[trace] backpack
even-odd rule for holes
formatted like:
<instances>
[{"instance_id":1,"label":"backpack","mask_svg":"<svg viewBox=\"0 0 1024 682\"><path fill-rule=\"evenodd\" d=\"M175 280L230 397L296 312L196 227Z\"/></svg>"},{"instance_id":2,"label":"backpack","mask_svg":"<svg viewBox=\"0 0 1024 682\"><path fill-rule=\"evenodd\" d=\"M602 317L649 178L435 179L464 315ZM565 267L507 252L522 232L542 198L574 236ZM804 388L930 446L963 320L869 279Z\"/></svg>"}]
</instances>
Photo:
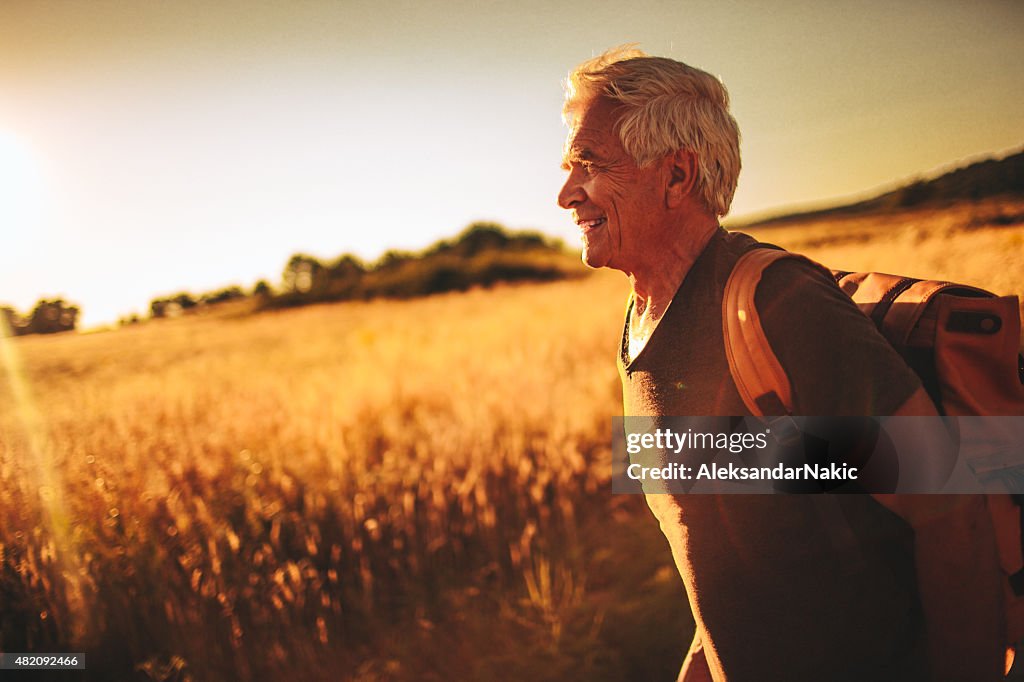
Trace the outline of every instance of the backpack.
<instances>
[{"instance_id":1,"label":"backpack","mask_svg":"<svg viewBox=\"0 0 1024 682\"><path fill-rule=\"evenodd\" d=\"M740 256L726 284L723 300L723 329L730 372L745 405L755 417L791 416L794 403L789 380L770 346L758 318L754 296L765 269L780 259L799 259L826 272L867 316L918 376L941 416L982 416L1024 415L1024 358L1019 354L1021 325L1017 296L998 296L982 289L949 282L917 279L874 272L831 271L805 257L761 243ZM1011 646L1024 639L1024 557L1022 536L1024 496L990 492L985 498L993 524L1004 581L1007 641Z\"/></svg>"}]
</instances>

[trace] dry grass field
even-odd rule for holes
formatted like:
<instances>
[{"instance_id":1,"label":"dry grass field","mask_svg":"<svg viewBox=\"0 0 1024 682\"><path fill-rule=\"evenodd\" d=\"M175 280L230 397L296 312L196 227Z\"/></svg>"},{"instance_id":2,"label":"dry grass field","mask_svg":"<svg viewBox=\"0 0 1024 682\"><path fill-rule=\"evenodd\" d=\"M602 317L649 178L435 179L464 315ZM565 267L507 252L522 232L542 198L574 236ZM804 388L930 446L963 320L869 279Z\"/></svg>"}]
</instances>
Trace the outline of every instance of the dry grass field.
<instances>
[{"instance_id":1,"label":"dry grass field","mask_svg":"<svg viewBox=\"0 0 1024 682\"><path fill-rule=\"evenodd\" d=\"M672 679L693 626L666 545L640 498L610 495L610 419L621 407L614 355L626 285L617 274L601 273L584 279L444 295L419 300L332 304L249 316L215 316L162 320L105 333L18 338L0 345L0 651L87 652L88 670L66 679L217 680L559 680ZM1024 296L1024 233L1020 204L991 202L928 213L773 228L755 234L843 269L872 269L961 281Z\"/></svg>"}]
</instances>

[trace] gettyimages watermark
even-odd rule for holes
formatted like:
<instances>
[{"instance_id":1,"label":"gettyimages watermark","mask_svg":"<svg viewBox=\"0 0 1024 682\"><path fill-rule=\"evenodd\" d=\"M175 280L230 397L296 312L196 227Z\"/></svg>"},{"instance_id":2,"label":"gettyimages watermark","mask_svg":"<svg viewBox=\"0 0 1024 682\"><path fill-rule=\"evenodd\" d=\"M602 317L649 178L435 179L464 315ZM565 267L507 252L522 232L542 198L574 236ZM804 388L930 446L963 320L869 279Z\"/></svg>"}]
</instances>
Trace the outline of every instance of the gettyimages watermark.
<instances>
[{"instance_id":1,"label":"gettyimages watermark","mask_svg":"<svg viewBox=\"0 0 1024 682\"><path fill-rule=\"evenodd\" d=\"M732 493L975 493L1004 492L1024 494L1024 416L1000 417L620 417L613 419L613 493L723 494Z\"/></svg>"}]
</instances>

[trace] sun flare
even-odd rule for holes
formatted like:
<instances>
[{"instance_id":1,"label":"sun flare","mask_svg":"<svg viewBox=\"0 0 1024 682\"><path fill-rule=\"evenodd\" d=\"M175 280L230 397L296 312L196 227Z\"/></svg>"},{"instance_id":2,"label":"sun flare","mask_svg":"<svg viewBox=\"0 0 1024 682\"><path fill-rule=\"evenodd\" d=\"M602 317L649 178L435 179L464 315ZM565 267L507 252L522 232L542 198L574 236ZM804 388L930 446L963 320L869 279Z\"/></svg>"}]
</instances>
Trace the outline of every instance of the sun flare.
<instances>
[{"instance_id":1,"label":"sun flare","mask_svg":"<svg viewBox=\"0 0 1024 682\"><path fill-rule=\"evenodd\" d=\"M0 129L0 224L5 226L5 238L33 228L42 214L44 189L41 169L36 155L29 144L11 132Z\"/></svg>"}]
</instances>

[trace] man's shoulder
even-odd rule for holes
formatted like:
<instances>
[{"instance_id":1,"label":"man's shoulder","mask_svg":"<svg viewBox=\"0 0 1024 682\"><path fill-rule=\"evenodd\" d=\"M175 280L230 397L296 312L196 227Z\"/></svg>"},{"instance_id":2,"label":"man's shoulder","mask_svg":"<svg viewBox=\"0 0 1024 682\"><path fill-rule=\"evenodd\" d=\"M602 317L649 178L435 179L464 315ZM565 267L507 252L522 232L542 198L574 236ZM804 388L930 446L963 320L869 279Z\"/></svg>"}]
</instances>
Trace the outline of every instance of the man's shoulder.
<instances>
[{"instance_id":1,"label":"man's shoulder","mask_svg":"<svg viewBox=\"0 0 1024 682\"><path fill-rule=\"evenodd\" d=\"M853 305L851 300L839 288L827 267L804 257L793 252L793 257L780 258L765 270L761 285L758 290L759 296L763 291L766 296L788 295L792 297L797 294L823 296L837 303Z\"/></svg>"},{"instance_id":2,"label":"man's shoulder","mask_svg":"<svg viewBox=\"0 0 1024 682\"><path fill-rule=\"evenodd\" d=\"M750 292L750 287L754 287L756 309L762 319L779 315L806 319L817 312L816 306L836 306L859 313L850 298L841 291L827 267L798 253L787 251L774 245L762 243L750 236L740 233L729 233L722 246L717 270L723 287L739 278L746 280L747 286L735 281L735 292ZM746 263L741 274L737 271L737 264L743 256L756 249L768 258Z\"/></svg>"},{"instance_id":3,"label":"man's shoulder","mask_svg":"<svg viewBox=\"0 0 1024 682\"><path fill-rule=\"evenodd\" d=\"M714 245L720 252L720 256L733 260L738 260L738 258L751 249L757 247L761 242L749 234L737 231L730 231L721 227L709 244L714 243Z\"/></svg>"},{"instance_id":4,"label":"man's shoulder","mask_svg":"<svg viewBox=\"0 0 1024 682\"><path fill-rule=\"evenodd\" d=\"M714 308L721 299L721 293L736 263L743 254L757 246L759 242L749 235L739 232L728 231L720 227L712 235L684 279L674 298L673 306L679 306L678 299L684 299L691 305Z\"/></svg>"},{"instance_id":5,"label":"man's shoulder","mask_svg":"<svg viewBox=\"0 0 1024 682\"><path fill-rule=\"evenodd\" d=\"M880 334L874 324L839 287L826 269L812 262L795 258L782 258L767 269L755 295L755 303L767 340L783 367L792 385L798 413L806 414L889 414L905 401L919 385L918 379L891 345Z\"/></svg>"}]
</instances>

